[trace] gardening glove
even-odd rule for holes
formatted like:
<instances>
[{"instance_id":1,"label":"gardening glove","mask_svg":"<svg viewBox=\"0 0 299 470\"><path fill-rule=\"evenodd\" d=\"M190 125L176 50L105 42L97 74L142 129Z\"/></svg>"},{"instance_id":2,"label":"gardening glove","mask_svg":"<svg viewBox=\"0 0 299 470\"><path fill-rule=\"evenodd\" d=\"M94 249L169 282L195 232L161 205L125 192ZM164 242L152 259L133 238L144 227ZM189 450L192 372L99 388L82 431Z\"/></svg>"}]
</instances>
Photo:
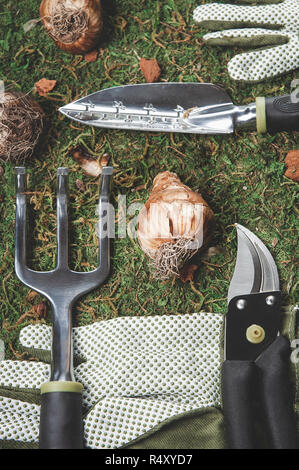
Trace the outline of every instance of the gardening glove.
<instances>
[{"instance_id":1,"label":"gardening glove","mask_svg":"<svg viewBox=\"0 0 299 470\"><path fill-rule=\"evenodd\" d=\"M106 321L101 321L88 326L73 328L73 342L76 365L74 370L75 380L83 385L84 427L85 447L90 448L112 449L123 447L140 448L207 448L211 445L223 447L221 428L222 414L220 410L220 380L223 316L219 314L200 313L196 314L144 317L123 317ZM40 401L40 385L49 380L50 365L45 362L2 360L0 364L0 447L38 447ZM44 324L28 325L20 331L21 346L32 355L44 360L50 358L51 338L51 328ZM205 437L197 437L201 428Z\"/></svg>"},{"instance_id":2,"label":"gardening glove","mask_svg":"<svg viewBox=\"0 0 299 470\"><path fill-rule=\"evenodd\" d=\"M203 38L206 44L226 46L242 46L247 47L256 46L260 49L237 55L228 63L228 71L231 78L241 81L256 82L271 78L299 68L299 0L255 0L259 3L264 3L264 5L254 6L250 5L242 6L227 4L218 4L214 3L199 6L193 11L194 20L205 28L213 30L220 29L226 30L207 34ZM251 4L254 0L242 0Z\"/></svg>"}]
</instances>

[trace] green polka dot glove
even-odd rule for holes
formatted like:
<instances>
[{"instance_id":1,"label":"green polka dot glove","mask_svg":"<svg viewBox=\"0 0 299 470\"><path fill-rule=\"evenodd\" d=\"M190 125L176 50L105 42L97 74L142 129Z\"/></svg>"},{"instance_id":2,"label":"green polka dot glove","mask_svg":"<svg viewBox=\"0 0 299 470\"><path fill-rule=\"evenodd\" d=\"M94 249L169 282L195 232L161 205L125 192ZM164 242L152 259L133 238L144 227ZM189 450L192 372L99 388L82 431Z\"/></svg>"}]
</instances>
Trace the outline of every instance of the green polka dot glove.
<instances>
[{"instance_id":1,"label":"green polka dot glove","mask_svg":"<svg viewBox=\"0 0 299 470\"><path fill-rule=\"evenodd\" d=\"M220 374L222 354L223 315L209 313L145 317L124 317L95 323L91 325L73 329L73 341L76 366L74 372L76 380L83 384L84 426L85 446L89 448L110 449L125 447L142 448L146 447L175 448L197 448L211 445L211 437L217 435L217 415L220 405ZM40 385L49 380L50 370L51 328L43 324L25 326L20 332L20 345L39 361L22 361L4 360L0 362L0 447L38 447L40 400ZM199 414L207 414L207 409L215 414L199 426L197 419ZM209 437L198 439L197 434L200 429L205 434L210 430Z\"/></svg>"},{"instance_id":2,"label":"green polka dot glove","mask_svg":"<svg viewBox=\"0 0 299 470\"><path fill-rule=\"evenodd\" d=\"M203 38L208 45L258 47L256 50L236 55L228 64L229 75L234 79L240 81L256 82L271 78L299 68L299 0L256 0L256 3L264 3L258 6L246 5L218 4L214 3L198 6L193 12L194 20L206 29L217 30L225 30L206 34ZM242 0L248 3L253 3L253 0Z\"/></svg>"}]
</instances>

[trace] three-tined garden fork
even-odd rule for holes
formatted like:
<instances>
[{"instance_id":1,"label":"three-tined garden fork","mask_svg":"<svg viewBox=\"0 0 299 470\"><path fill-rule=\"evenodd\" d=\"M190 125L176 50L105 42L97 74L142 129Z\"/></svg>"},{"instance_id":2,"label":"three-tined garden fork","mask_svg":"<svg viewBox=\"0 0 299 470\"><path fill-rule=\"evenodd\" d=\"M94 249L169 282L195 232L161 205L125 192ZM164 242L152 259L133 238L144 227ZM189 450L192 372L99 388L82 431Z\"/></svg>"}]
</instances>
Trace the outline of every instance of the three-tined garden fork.
<instances>
[{"instance_id":1,"label":"three-tined garden fork","mask_svg":"<svg viewBox=\"0 0 299 470\"><path fill-rule=\"evenodd\" d=\"M57 201L57 264L55 269L45 272L35 271L27 267L26 258L26 169L18 166L15 170L16 176L16 229L15 252L15 270L18 277L25 285L45 296L51 303L53 314L53 331L51 377L49 382L42 384L41 389L41 406L39 448L58 449L74 449L83 447L82 385L74 380L73 370L72 333L72 307L79 297L102 284L109 274L110 265L109 220L111 213L109 209L109 198L110 182L113 171L113 167L104 167L102 174L100 186L99 205L99 267L91 272L75 272L69 268L68 257L68 233L67 200L68 168L58 168L57 173L58 180Z\"/></svg>"}]
</instances>

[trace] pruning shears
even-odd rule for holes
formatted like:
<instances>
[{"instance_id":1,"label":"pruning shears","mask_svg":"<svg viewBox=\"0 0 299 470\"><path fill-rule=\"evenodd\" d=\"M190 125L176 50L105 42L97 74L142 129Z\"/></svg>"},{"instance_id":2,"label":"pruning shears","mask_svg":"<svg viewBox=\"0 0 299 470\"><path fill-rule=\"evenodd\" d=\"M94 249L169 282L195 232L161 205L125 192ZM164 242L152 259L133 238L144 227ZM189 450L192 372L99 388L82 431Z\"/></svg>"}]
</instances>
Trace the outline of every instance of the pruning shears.
<instances>
[{"instance_id":1,"label":"pruning shears","mask_svg":"<svg viewBox=\"0 0 299 470\"><path fill-rule=\"evenodd\" d=\"M227 433L230 448L239 449L271 448L278 449L298 448L298 440L292 394L292 388L289 376L290 354L289 341L280 334L281 314L281 295L277 267L270 252L257 236L241 225L237 224L238 247L236 264L228 294L228 309L225 330L225 360L223 364L222 379L223 406Z\"/></svg>"}]
</instances>

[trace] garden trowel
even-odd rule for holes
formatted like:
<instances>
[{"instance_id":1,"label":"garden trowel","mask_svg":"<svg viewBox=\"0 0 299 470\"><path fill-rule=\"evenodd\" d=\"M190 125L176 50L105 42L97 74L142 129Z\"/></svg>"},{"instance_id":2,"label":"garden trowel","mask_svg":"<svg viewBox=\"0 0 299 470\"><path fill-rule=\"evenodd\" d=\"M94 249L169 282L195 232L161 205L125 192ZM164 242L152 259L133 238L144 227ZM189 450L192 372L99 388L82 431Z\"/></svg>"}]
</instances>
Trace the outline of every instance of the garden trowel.
<instances>
[{"instance_id":1,"label":"garden trowel","mask_svg":"<svg viewBox=\"0 0 299 470\"><path fill-rule=\"evenodd\" d=\"M201 134L227 134L232 133L238 128L249 130L256 130L261 133L299 130L299 97L295 94L271 98L257 97L255 103L240 106L234 105L228 93L218 85L205 83L151 83L113 87L96 92L73 102L60 108L59 111L75 121L98 127L120 129L165 132L175 132Z\"/></svg>"}]
</instances>

